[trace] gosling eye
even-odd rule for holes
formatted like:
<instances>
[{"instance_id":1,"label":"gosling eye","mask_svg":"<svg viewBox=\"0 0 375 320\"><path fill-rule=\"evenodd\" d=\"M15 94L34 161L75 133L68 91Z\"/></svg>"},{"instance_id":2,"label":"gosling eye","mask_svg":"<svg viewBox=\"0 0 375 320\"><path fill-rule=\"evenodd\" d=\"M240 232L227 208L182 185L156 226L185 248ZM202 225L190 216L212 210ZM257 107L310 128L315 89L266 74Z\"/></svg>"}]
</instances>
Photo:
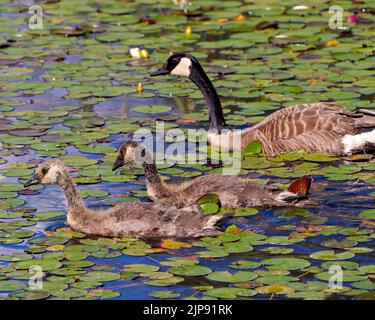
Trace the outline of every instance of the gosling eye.
<instances>
[{"instance_id":1,"label":"gosling eye","mask_svg":"<svg viewBox=\"0 0 375 320\"><path fill-rule=\"evenodd\" d=\"M49 169L50 168L44 167L43 167L41 171L42 174L45 175L48 173Z\"/></svg>"}]
</instances>

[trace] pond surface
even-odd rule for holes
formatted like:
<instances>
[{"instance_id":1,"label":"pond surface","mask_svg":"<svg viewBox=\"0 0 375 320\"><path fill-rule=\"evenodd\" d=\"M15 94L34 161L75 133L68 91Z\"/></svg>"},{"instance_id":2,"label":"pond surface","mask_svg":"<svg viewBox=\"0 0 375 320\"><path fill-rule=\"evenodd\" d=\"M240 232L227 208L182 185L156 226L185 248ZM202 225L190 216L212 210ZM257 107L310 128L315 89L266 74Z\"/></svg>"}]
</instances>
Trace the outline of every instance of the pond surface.
<instances>
[{"instance_id":1,"label":"pond surface","mask_svg":"<svg viewBox=\"0 0 375 320\"><path fill-rule=\"evenodd\" d=\"M155 131L157 121L163 121L166 128L207 128L208 114L201 93L189 81L170 77L151 78L147 75L167 59L170 52L191 51L201 62L221 95L227 122L237 128L260 121L268 114L284 106L319 101L334 101L350 109L361 108L374 109L374 20L371 14L371 1L358 2L342 1L344 30L330 29L328 8L336 1L322 1L312 7L301 6L296 0L284 5L274 1L193 1L185 6L165 0L118 1L106 0L97 5L91 0L38 1L45 13L42 30L28 29L28 8L33 1L17 1L0 3L0 299L214 299L219 298L286 299L374 299L375 190L374 159L339 159L318 154L308 155L302 151L275 157L248 153L243 160L241 175L285 188L292 179L308 174L314 178L310 195L318 204L307 208L295 208L232 210L236 217L223 228L224 234L216 238L149 241L128 238L118 239L95 238L70 230L65 223L65 207L63 194L57 186L35 186L25 190L22 184L31 177L36 164L52 156L60 156L72 171L87 205L93 208L105 208L122 201L148 201L142 171L137 168L124 168L115 175L111 170L118 147L141 127ZM205 173L221 172L221 167L178 163L159 166L162 176L172 181L190 179ZM43 289L32 290L28 285L32 265L43 269ZM138 59L128 55L131 47L146 48L151 56L147 59ZM342 287L333 287L328 284L338 270L343 272ZM136 92L141 81L144 91Z\"/></svg>"}]
</instances>

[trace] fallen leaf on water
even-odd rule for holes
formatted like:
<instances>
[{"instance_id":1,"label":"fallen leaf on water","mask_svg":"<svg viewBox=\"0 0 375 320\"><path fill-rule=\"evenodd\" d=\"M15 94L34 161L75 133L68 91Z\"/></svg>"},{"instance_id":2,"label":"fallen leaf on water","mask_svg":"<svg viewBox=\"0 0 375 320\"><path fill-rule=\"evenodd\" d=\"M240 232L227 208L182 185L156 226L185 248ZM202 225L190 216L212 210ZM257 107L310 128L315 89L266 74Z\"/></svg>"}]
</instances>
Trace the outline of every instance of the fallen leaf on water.
<instances>
[{"instance_id":1,"label":"fallen leaf on water","mask_svg":"<svg viewBox=\"0 0 375 320\"><path fill-rule=\"evenodd\" d=\"M233 19L235 21L243 21L247 19L244 15L243 16L242 14L238 16Z\"/></svg>"},{"instance_id":2,"label":"fallen leaf on water","mask_svg":"<svg viewBox=\"0 0 375 320\"><path fill-rule=\"evenodd\" d=\"M164 239L162 242L161 247L167 249L175 249L186 248L190 248L192 245L188 243L181 242L167 239Z\"/></svg>"},{"instance_id":3,"label":"fallen leaf on water","mask_svg":"<svg viewBox=\"0 0 375 320\"><path fill-rule=\"evenodd\" d=\"M338 44L341 42L335 39L332 40L328 41L327 41L325 45L326 47L330 47L338 45Z\"/></svg>"},{"instance_id":4,"label":"fallen leaf on water","mask_svg":"<svg viewBox=\"0 0 375 320\"><path fill-rule=\"evenodd\" d=\"M218 18L220 19L216 19L216 22L220 23L224 23L229 21L229 19L225 18Z\"/></svg>"},{"instance_id":5,"label":"fallen leaf on water","mask_svg":"<svg viewBox=\"0 0 375 320\"><path fill-rule=\"evenodd\" d=\"M289 294L294 292L295 290L292 288L286 286L280 285L271 285L267 286L264 286L256 288L255 290L260 293L265 294Z\"/></svg>"},{"instance_id":6,"label":"fallen leaf on water","mask_svg":"<svg viewBox=\"0 0 375 320\"><path fill-rule=\"evenodd\" d=\"M63 245L52 245L54 246L50 246L46 248L48 252L49 251L57 251L64 250L65 246Z\"/></svg>"},{"instance_id":7,"label":"fallen leaf on water","mask_svg":"<svg viewBox=\"0 0 375 320\"><path fill-rule=\"evenodd\" d=\"M191 119L184 119L180 121L183 123L195 123L198 121Z\"/></svg>"}]
</instances>

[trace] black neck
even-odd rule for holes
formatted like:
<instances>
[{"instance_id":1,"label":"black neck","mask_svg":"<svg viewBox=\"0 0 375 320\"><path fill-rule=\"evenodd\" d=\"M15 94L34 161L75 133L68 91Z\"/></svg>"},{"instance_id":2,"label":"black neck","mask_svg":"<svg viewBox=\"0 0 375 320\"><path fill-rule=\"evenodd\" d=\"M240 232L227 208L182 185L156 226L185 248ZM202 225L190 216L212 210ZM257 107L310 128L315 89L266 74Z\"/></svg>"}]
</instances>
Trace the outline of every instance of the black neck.
<instances>
[{"instance_id":1,"label":"black neck","mask_svg":"<svg viewBox=\"0 0 375 320\"><path fill-rule=\"evenodd\" d=\"M199 63L197 61L192 65L190 74L189 79L194 82L201 91L204 97L208 107L209 115L209 130L216 130L219 132L227 126L223 116L223 112L221 104L220 99L212 83L203 69Z\"/></svg>"}]
</instances>

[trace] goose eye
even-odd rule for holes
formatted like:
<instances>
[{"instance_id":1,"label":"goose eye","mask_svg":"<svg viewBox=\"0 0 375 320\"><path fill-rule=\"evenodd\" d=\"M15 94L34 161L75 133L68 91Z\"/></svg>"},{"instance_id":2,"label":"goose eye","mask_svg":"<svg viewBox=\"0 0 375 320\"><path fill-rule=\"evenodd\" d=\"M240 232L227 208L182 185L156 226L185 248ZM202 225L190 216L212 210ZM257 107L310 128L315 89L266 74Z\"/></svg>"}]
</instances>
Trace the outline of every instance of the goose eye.
<instances>
[{"instance_id":1,"label":"goose eye","mask_svg":"<svg viewBox=\"0 0 375 320\"><path fill-rule=\"evenodd\" d=\"M47 173L49 170L49 168L44 167L44 169L43 167L41 171L43 175L47 174Z\"/></svg>"}]
</instances>

